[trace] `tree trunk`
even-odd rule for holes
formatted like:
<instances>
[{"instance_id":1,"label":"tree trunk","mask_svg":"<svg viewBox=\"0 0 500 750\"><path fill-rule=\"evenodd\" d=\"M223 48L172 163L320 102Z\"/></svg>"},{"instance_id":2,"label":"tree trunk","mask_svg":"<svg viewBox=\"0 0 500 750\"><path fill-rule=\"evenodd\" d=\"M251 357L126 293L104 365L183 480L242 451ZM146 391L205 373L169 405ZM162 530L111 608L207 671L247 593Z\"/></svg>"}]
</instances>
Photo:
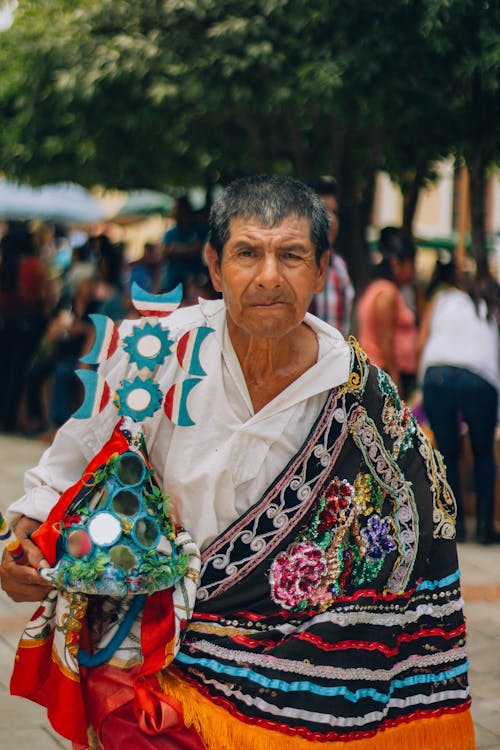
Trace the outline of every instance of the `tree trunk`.
<instances>
[{"instance_id":1,"label":"tree trunk","mask_svg":"<svg viewBox=\"0 0 500 750\"><path fill-rule=\"evenodd\" d=\"M465 154L465 159L469 173L469 190L471 233L471 250L476 263L477 272L483 275L488 269L488 263L486 249L485 211L485 185L486 163L481 124L486 121L487 114L484 107L484 94L481 74L477 69L472 77L471 96L471 108L475 115L473 122L473 136L470 140L470 144Z\"/></svg>"},{"instance_id":2,"label":"tree trunk","mask_svg":"<svg viewBox=\"0 0 500 750\"><path fill-rule=\"evenodd\" d=\"M418 165L412 180L408 181L405 185L402 185L403 199L402 231L405 236L411 238L413 237L413 225L421 189L423 185L428 166L427 160Z\"/></svg>"},{"instance_id":3,"label":"tree trunk","mask_svg":"<svg viewBox=\"0 0 500 750\"><path fill-rule=\"evenodd\" d=\"M336 247L346 261L356 291L360 290L364 285L368 277L369 269L369 255L366 237L366 231L370 218L373 206L376 173L374 168L363 179L364 185L361 189L349 159L348 150L345 150L342 166L338 177L340 226Z\"/></svg>"},{"instance_id":4,"label":"tree trunk","mask_svg":"<svg viewBox=\"0 0 500 750\"><path fill-rule=\"evenodd\" d=\"M372 215L376 181L377 146L375 142L371 149L366 149L364 158L360 159L357 151L359 144L353 134L355 130L355 124L343 128L332 119L332 153L338 185L339 220L339 234L336 241L336 248L346 261L356 292L360 291L369 277L370 260L366 232Z\"/></svg>"},{"instance_id":5,"label":"tree trunk","mask_svg":"<svg viewBox=\"0 0 500 750\"><path fill-rule=\"evenodd\" d=\"M469 193L471 224L471 247L473 258L475 259L478 273L483 274L488 270L488 263L486 247L485 212L485 182L486 168L484 156L482 149L479 145L476 151L467 161L467 165L469 173L470 187Z\"/></svg>"}]
</instances>

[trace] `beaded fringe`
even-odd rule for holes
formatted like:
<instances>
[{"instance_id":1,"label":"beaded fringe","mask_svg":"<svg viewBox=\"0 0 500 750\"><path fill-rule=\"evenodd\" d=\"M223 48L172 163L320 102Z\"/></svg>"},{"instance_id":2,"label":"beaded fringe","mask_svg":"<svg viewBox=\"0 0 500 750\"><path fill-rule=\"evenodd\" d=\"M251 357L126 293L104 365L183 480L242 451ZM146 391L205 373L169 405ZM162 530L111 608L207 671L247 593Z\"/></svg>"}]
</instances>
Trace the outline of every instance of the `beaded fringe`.
<instances>
[{"instance_id":1,"label":"beaded fringe","mask_svg":"<svg viewBox=\"0 0 500 750\"><path fill-rule=\"evenodd\" d=\"M436 717L411 720L366 738L346 742L340 741L313 742L294 735L289 735L238 720L227 711L213 703L189 685L172 675L160 674L159 678L163 691L181 701L183 708L185 725L194 727L209 750L305 750L315 750L331 748L335 750L408 750L475 750L474 729L469 709Z\"/></svg>"}]
</instances>

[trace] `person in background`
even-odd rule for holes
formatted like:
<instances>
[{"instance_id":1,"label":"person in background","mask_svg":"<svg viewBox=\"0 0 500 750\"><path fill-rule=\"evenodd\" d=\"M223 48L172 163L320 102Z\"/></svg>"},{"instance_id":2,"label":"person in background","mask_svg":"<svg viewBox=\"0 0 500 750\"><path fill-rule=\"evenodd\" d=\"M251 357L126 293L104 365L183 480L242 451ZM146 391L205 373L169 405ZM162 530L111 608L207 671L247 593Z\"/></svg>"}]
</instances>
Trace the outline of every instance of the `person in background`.
<instances>
[{"instance_id":1,"label":"person in background","mask_svg":"<svg viewBox=\"0 0 500 750\"><path fill-rule=\"evenodd\" d=\"M126 285L125 258L125 246L121 243L112 243L107 235L99 235L91 239L91 246L95 257L98 274L95 285L94 294L100 304L99 313L104 314L116 321L122 320L127 314L129 293Z\"/></svg>"},{"instance_id":2,"label":"person in background","mask_svg":"<svg viewBox=\"0 0 500 750\"><path fill-rule=\"evenodd\" d=\"M311 311L321 319L338 329L345 337L349 334L351 326L351 315L355 293L346 263L342 257L335 251L335 242L339 228L339 216L337 194L337 185L335 179L331 177L324 177L308 183L319 196L327 209L330 222L329 227L329 260L326 280L324 288L319 294L314 295Z\"/></svg>"},{"instance_id":3,"label":"person in background","mask_svg":"<svg viewBox=\"0 0 500 750\"><path fill-rule=\"evenodd\" d=\"M146 242L144 244L142 256L129 264L128 268L129 276L129 284L135 282L144 290L151 293L157 293L159 288L160 258L160 248L158 243Z\"/></svg>"},{"instance_id":4,"label":"person in background","mask_svg":"<svg viewBox=\"0 0 500 750\"><path fill-rule=\"evenodd\" d=\"M80 384L74 372L79 359L90 346L93 334L93 328L89 315L99 311L99 304L95 296L96 271L92 263L77 263L68 273L68 291L60 301L47 324L46 329L26 374L27 435L35 435L46 431L46 438L51 440L56 429L66 422L73 411L77 400Z\"/></svg>"},{"instance_id":5,"label":"person in background","mask_svg":"<svg viewBox=\"0 0 500 750\"><path fill-rule=\"evenodd\" d=\"M373 266L370 281L360 297L357 306L358 340L371 361L389 374L396 385L401 396L407 400L415 383L417 368L417 333L416 315L408 306L400 289L412 283L415 272L415 246L399 232L382 233L382 241L379 245L380 261Z\"/></svg>"},{"instance_id":6,"label":"person in background","mask_svg":"<svg viewBox=\"0 0 500 750\"><path fill-rule=\"evenodd\" d=\"M0 243L0 348L2 352L2 364L0 368L0 429L13 433L18 427L20 406L23 393L24 373L42 335L46 321L49 293L47 268L40 258L32 235L25 225L12 223Z\"/></svg>"},{"instance_id":7,"label":"person in background","mask_svg":"<svg viewBox=\"0 0 500 750\"><path fill-rule=\"evenodd\" d=\"M165 269L162 284L162 291L170 291L180 283L186 284L187 277L207 272L202 259L202 251L206 236L197 221L193 210L187 196L177 198L171 215L175 220L175 225L164 233L163 242L163 255L165 262Z\"/></svg>"},{"instance_id":8,"label":"person in background","mask_svg":"<svg viewBox=\"0 0 500 750\"><path fill-rule=\"evenodd\" d=\"M423 386L423 406L438 447L445 461L448 479L457 501L457 538L463 542L466 537L459 467L462 441L461 428L463 423L467 424L473 458L473 470L476 495L477 541L482 544L500 542L500 537L494 528L495 482L496 470L494 448L495 430L498 419L498 397L500 385L499 357L498 298L494 282L484 276L474 279L469 293L458 283L456 266L452 257L446 257L437 260L429 288L429 303L422 322L419 338L420 363L418 368Z\"/></svg>"}]
</instances>

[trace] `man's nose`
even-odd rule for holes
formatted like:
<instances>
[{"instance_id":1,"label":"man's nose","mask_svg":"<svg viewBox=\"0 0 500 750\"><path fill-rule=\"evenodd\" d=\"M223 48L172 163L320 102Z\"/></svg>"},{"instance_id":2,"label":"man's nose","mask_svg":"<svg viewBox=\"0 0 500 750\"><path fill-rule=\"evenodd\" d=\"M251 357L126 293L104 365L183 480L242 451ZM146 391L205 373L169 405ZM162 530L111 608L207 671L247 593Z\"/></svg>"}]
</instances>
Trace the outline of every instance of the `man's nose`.
<instances>
[{"instance_id":1,"label":"man's nose","mask_svg":"<svg viewBox=\"0 0 500 750\"><path fill-rule=\"evenodd\" d=\"M257 279L257 283L262 286L269 287L279 286L281 283L281 271L279 258L272 254L266 254L261 262Z\"/></svg>"}]
</instances>

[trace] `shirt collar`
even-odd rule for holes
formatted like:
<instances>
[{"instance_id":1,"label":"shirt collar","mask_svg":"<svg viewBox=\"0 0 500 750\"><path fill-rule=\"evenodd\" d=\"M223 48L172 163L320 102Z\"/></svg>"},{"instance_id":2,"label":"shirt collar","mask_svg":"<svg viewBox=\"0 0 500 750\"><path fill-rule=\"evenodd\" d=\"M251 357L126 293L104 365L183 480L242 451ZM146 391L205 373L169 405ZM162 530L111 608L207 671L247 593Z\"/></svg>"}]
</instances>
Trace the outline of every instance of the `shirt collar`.
<instances>
[{"instance_id":1,"label":"shirt collar","mask_svg":"<svg viewBox=\"0 0 500 750\"><path fill-rule=\"evenodd\" d=\"M350 348L339 331L310 313L306 313L305 322L317 334L319 345L318 361L299 378L292 383L280 394L260 411L266 413L268 409L279 409L286 405L298 402L345 383L348 378L350 366ZM228 369L246 400L248 400L248 392L240 365L229 338L226 322L226 309L223 300L200 300L200 307L208 325L212 327Z\"/></svg>"}]
</instances>

